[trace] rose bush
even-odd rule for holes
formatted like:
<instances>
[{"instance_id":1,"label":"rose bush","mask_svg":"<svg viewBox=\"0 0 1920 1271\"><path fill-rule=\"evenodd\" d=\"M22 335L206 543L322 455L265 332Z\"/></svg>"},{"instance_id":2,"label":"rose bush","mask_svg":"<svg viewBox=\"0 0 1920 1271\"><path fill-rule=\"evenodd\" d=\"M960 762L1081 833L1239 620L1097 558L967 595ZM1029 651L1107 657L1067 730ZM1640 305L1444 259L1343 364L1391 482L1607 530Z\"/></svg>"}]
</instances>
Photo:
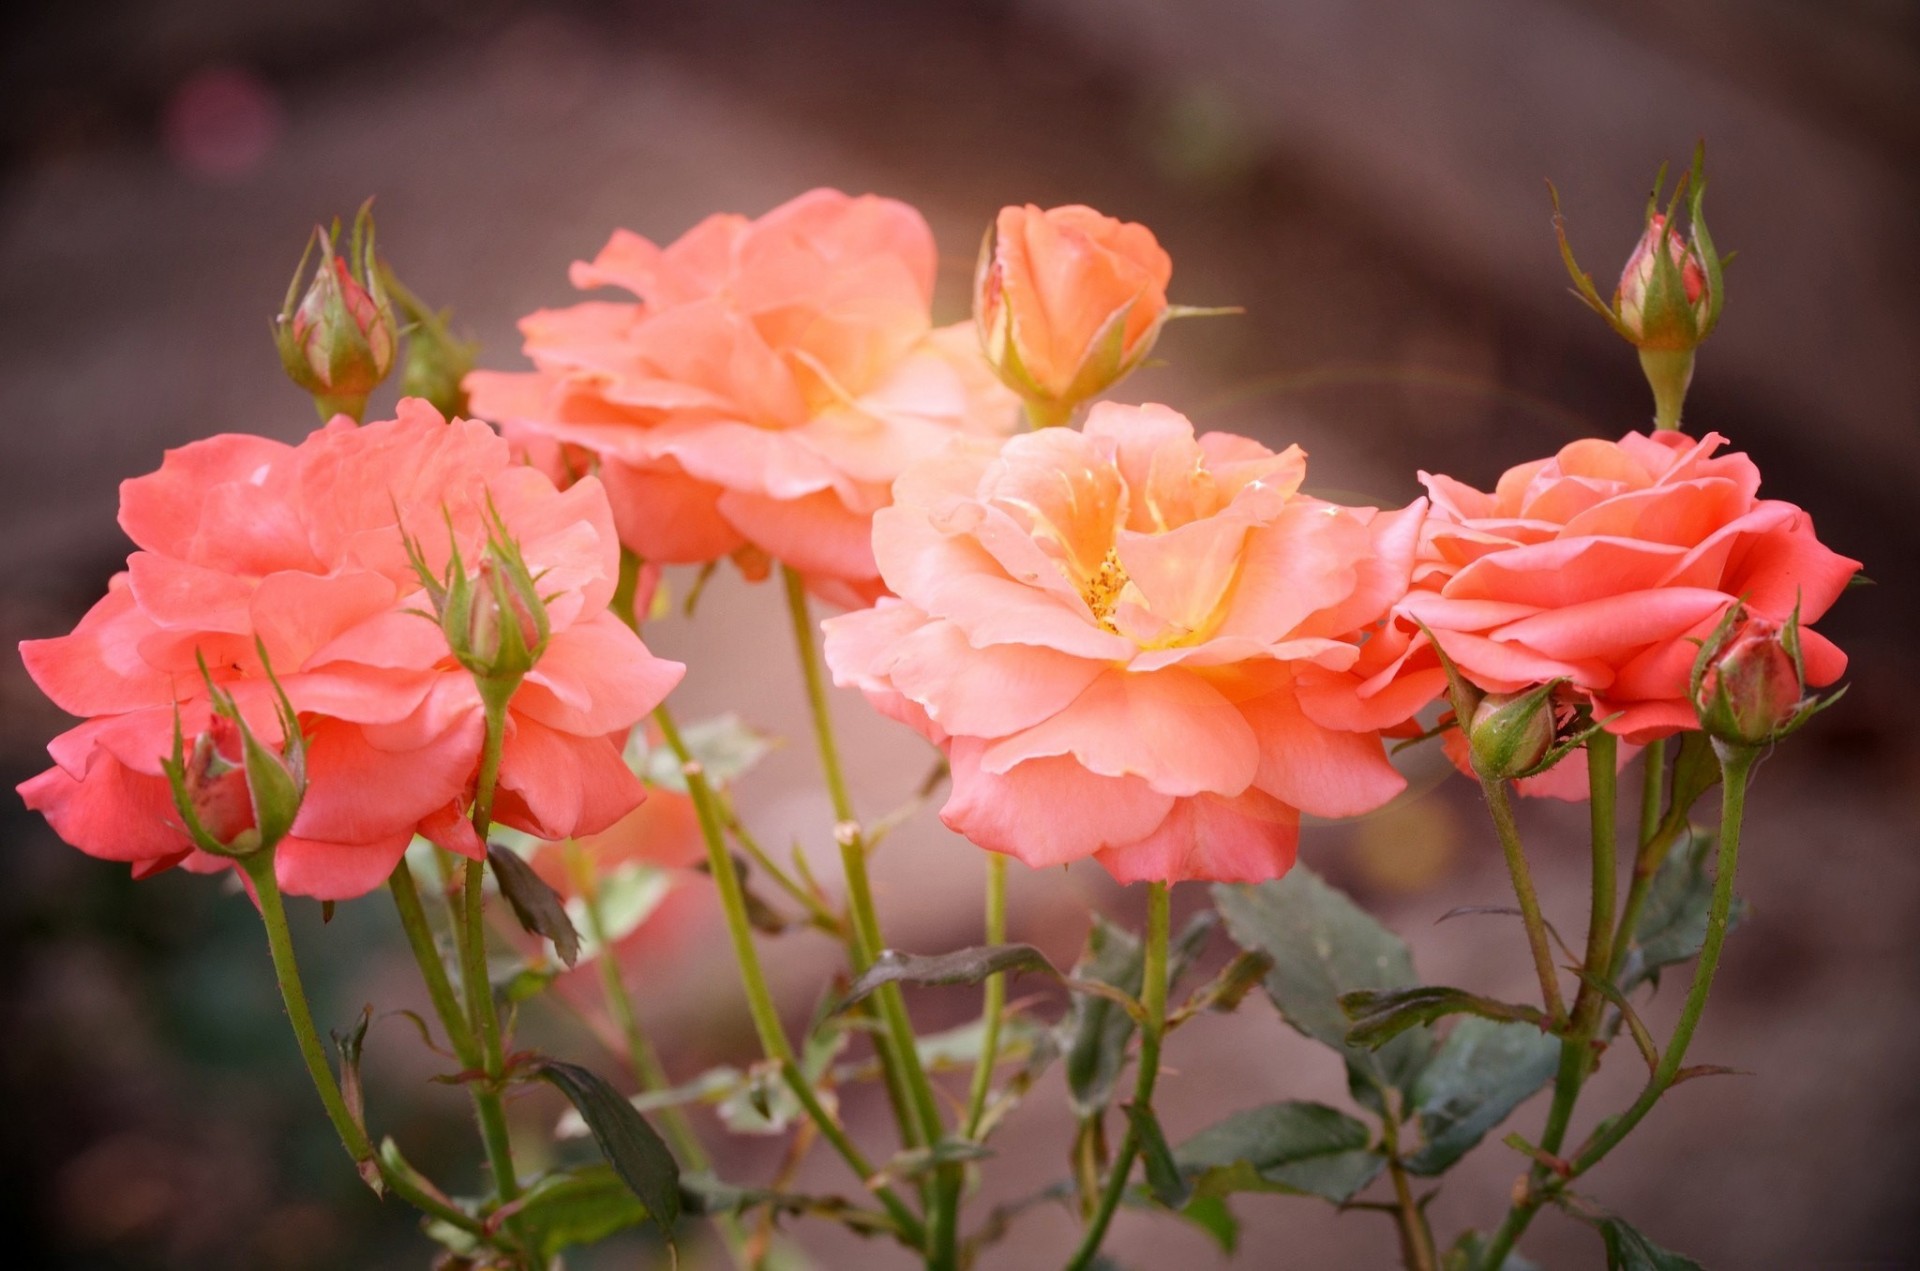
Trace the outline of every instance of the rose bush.
<instances>
[{"instance_id":1,"label":"rose bush","mask_svg":"<svg viewBox=\"0 0 1920 1271\"><path fill-rule=\"evenodd\" d=\"M475 372L466 380L475 412L499 422L511 442L555 473L596 470L606 485L623 542L650 562L697 563L734 555L752 573L770 557L801 571L816 592L842 603L865 603L880 590L869 544L869 519L906 463L938 448L956 430L999 436L1013 427L1016 400L996 382L966 324L934 329L930 320L936 256L932 235L917 211L892 200L815 189L752 221L739 215L713 215L664 249L626 230L617 233L592 263L575 263L571 279L578 288L620 287L639 302L594 301L535 313L521 323L534 373Z\"/></svg>"},{"instance_id":2,"label":"rose bush","mask_svg":"<svg viewBox=\"0 0 1920 1271\"><path fill-rule=\"evenodd\" d=\"M197 660L269 745L282 740L263 651L307 735L307 789L291 834L277 846L276 875L285 891L336 900L363 894L385 881L416 831L471 856L482 849L467 820L485 729L475 677L456 663L408 556L403 534L415 537L432 570L444 569L454 544L469 566L484 557L488 519L495 514L539 576L551 638L510 703L494 817L544 839L603 831L633 810L644 794L615 742L677 683L685 668L655 657L607 608L618 578L618 544L600 483L586 478L562 492L535 469L511 462L505 442L478 421L446 421L422 401L402 401L397 419L356 428L342 416L295 446L260 437L225 433L170 452L158 472L122 484L120 523L139 549L72 634L22 645L27 670L61 708L88 719L50 744L55 766L19 787L68 842L96 856L130 863L139 877L176 865L208 872L232 863L196 849L180 825L160 761L172 752L176 715L189 738L212 728L208 689Z\"/></svg>"},{"instance_id":3,"label":"rose bush","mask_svg":"<svg viewBox=\"0 0 1920 1271\"><path fill-rule=\"evenodd\" d=\"M1391 512L1340 507L1298 494L1306 459L1297 446L1277 454L1251 440L1217 432L1196 438L1191 423L1167 407L1098 405L1081 432L1055 428L1014 438L1002 449L961 443L901 476L894 506L875 517L874 546L884 579L900 598L827 621L826 652L837 683L861 688L882 709L917 728L950 755L953 785L942 819L977 844L1042 867L1093 855L1119 880L1273 879L1292 865L1300 811L1342 817L1376 808L1404 787L1373 731L1323 723L1298 690L1312 682L1321 698L1346 692L1337 678L1360 655L1359 636L1403 595L1425 504Z\"/></svg>"}]
</instances>

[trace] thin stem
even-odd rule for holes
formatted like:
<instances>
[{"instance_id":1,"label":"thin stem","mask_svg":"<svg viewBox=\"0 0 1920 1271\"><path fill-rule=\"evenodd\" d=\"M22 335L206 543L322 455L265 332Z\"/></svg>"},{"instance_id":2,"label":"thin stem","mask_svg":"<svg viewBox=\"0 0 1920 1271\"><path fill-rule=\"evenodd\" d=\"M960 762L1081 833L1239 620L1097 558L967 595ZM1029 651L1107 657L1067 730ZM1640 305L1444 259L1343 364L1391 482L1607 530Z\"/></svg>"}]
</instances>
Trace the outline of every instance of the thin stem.
<instances>
[{"instance_id":1,"label":"thin stem","mask_svg":"<svg viewBox=\"0 0 1920 1271\"><path fill-rule=\"evenodd\" d=\"M1382 1118L1383 1145L1386 1151L1389 1173L1395 1194L1395 1203L1391 1208L1399 1234L1404 1264L1407 1271L1437 1271L1438 1263L1432 1235L1420 1206L1412 1194L1410 1181L1399 1150L1398 1132L1399 1116L1398 1112L1390 1112Z\"/></svg>"},{"instance_id":2,"label":"thin stem","mask_svg":"<svg viewBox=\"0 0 1920 1271\"><path fill-rule=\"evenodd\" d=\"M588 870L576 870L576 881L586 884L578 888L583 904L589 936L598 951L597 961L604 1001L626 1044L628 1061L643 1090L662 1093L672 1086L659 1055L641 1024L608 935L598 889ZM697 1171L707 1170L711 1162L683 1110L677 1105L666 1105L659 1112L682 1165ZM577 859L581 852L576 845L568 844L569 856Z\"/></svg>"},{"instance_id":3,"label":"thin stem","mask_svg":"<svg viewBox=\"0 0 1920 1271\"><path fill-rule=\"evenodd\" d=\"M1146 1017L1140 1029L1141 1045L1133 1103L1142 1113L1149 1112L1157 1076L1165 1020L1168 985L1169 885L1161 881L1149 884L1147 937L1144 954L1142 1005ZM1141 1144L1137 1121L1132 1116L1098 1204L1079 1245L1064 1271L1085 1271L1097 1255L1125 1189Z\"/></svg>"},{"instance_id":4,"label":"thin stem","mask_svg":"<svg viewBox=\"0 0 1920 1271\"><path fill-rule=\"evenodd\" d=\"M998 1046L1005 1001L1005 976L996 972L985 981L982 1023L983 1033L980 1053L972 1080L965 1123L965 1134L968 1139L976 1138L991 1087L998 1056ZM987 855L985 938L987 945L999 945L1006 941L1006 857L991 851Z\"/></svg>"},{"instance_id":5,"label":"thin stem","mask_svg":"<svg viewBox=\"0 0 1920 1271\"><path fill-rule=\"evenodd\" d=\"M925 1227L888 1186L873 1187L875 1170L821 1103L801 1068L781 1023L754 945L742 887L726 844L714 794L686 745L665 705L655 709L654 718L667 744L682 765L708 852L709 867L719 892L729 934L748 1001L749 1012L766 1056L777 1064L783 1078L811 1120L859 1178L872 1189L907 1241L918 1246L925 1240Z\"/></svg>"},{"instance_id":6,"label":"thin stem","mask_svg":"<svg viewBox=\"0 0 1920 1271\"><path fill-rule=\"evenodd\" d=\"M1688 828L1691 805L1682 806L1680 785L1677 778L1664 815L1650 834L1644 831L1646 794L1643 790L1642 824L1643 833L1625 903L1616 930L1609 963L1608 977L1615 980L1622 973L1638 922L1653 881L1674 843ZM1659 783L1660 777L1650 771L1644 780L1650 785Z\"/></svg>"},{"instance_id":7,"label":"thin stem","mask_svg":"<svg viewBox=\"0 0 1920 1271\"><path fill-rule=\"evenodd\" d=\"M505 1073L504 1047L487 968L484 905L484 860L469 859L465 862L461 944L462 978L466 992L468 1017L474 1032L483 1081L469 1083L499 1201L504 1205L518 1198L520 1193L500 1091ZM485 708L485 736L471 820L477 837L484 844L491 826L491 811L502 754L508 694L489 692L487 682L480 682Z\"/></svg>"},{"instance_id":8,"label":"thin stem","mask_svg":"<svg viewBox=\"0 0 1920 1271\"><path fill-rule=\"evenodd\" d=\"M477 1067L478 1059L475 1043L428 919L408 862L403 858L390 877L389 888L410 946L420 969L433 1006L445 1029L456 1056L464 1067Z\"/></svg>"},{"instance_id":9,"label":"thin stem","mask_svg":"<svg viewBox=\"0 0 1920 1271\"><path fill-rule=\"evenodd\" d=\"M1482 777L1481 784L1506 860L1512 883L1521 911L1547 1014L1556 1025L1565 1020L1565 1012L1545 928L1524 850L1514 819L1505 782Z\"/></svg>"},{"instance_id":10,"label":"thin stem","mask_svg":"<svg viewBox=\"0 0 1920 1271\"><path fill-rule=\"evenodd\" d=\"M813 925L840 939L846 939L846 923L840 916L831 911L811 889L805 886L773 860L741 820L724 794L719 794L722 823L724 828L758 868L774 881L779 888L806 911Z\"/></svg>"},{"instance_id":11,"label":"thin stem","mask_svg":"<svg viewBox=\"0 0 1920 1271\"><path fill-rule=\"evenodd\" d=\"M1638 1125L1677 1079L1712 985L1728 929L1748 781L1758 750L1715 743L1722 766L1722 811L1715 883L1704 942L1686 1002L1658 1066L1634 1104L1624 1114L1605 1122L1549 1188L1531 1188L1523 1201L1511 1208L1504 1222L1484 1250L1480 1264L1484 1271L1497 1271L1538 1210L1552 1194L1594 1167Z\"/></svg>"},{"instance_id":12,"label":"thin stem","mask_svg":"<svg viewBox=\"0 0 1920 1271\"><path fill-rule=\"evenodd\" d=\"M274 869L274 851L267 849L239 859L239 863L252 883L265 929L279 990L300 1051L314 1085L344 1147L364 1174L375 1161L374 1151L365 1131L349 1111L314 1024L294 952L283 902Z\"/></svg>"},{"instance_id":13,"label":"thin stem","mask_svg":"<svg viewBox=\"0 0 1920 1271\"><path fill-rule=\"evenodd\" d=\"M820 663L802 575L783 563L781 571L796 648L800 660L821 763L836 819L835 834L847 883L851 923L849 950L854 975L864 973L884 948L866 866L866 847L847 787L832 724L824 672ZM898 984L884 984L874 996L884 1026L877 1050L893 1091L903 1137L908 1144L935 1145L944 1129L930 1082L919 1059L913 1028ZM928 1254L930 1267L951 1266L956 1256L958 1194L964 1172L956 1162L937 1169L929 1217L934 1243Z\"/></svg>"},{"instance_id":14,"label":"thin stem","mask_svg":"<svg viewBox=\"0 0 1920 1271\"><path fill-rule=\"evenodd\" d=\"M1659 828L1664 794L1667 741L1663 738L1648 743L1642 753L1643 768L1641 801L1637 844L1643 845L1650 841Z\"/></svg>"}]
</instances>

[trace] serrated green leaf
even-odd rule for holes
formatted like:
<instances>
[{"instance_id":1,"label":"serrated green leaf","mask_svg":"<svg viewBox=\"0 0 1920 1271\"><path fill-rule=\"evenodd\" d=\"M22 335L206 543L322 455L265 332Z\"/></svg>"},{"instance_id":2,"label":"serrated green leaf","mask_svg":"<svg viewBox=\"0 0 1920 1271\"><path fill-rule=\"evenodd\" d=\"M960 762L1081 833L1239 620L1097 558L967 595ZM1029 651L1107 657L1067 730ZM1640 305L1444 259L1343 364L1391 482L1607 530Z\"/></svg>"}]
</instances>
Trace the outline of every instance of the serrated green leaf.
<instances>
[{"instance_id":1,"label":"serrated green leaf","mask_svg":"<svg viewBox=\"0 0 1920 1271\"><path fill-rule=\"evenodd\" d=\"M1237 1250L1241 1226L1223 1196L1202 1195L1195 1197L1179 1210L1179 1216L1207 1233L1225 1254L1232 1256Z\"/></svg>"},{"instance_id":2,"label":"serrated green leaf","mask_svg":"<svg viewBox=\"0 0 1920 1271\"><path fill-rule=\"evenodd\" d=\"M1455 988L1440 986L1417 986L1399 990L1359 990L1340 995L1339 1004L1353 1022L1345 1037L1349 1045L1374 1049L1415 1025L1431 1023L1450 1014L1466 1014L1494 1020L1527 1022L1538 1028L1548 1024L1547 1017L1535 1007L1500 1002Z\"/></svg>"},{"instance_id":3,"label":"serrated green leaf","mask_svg":"<svg viewBox=\"0 0 1920 1271\"><path fill-rule=\"evenodd\" d=\"M679 1167L662 1139L631 1104L603 1079L584 1067L544 1058L531 1068L534 1075L558 1088L578 1110L607 1161L670 1239L679 1215Z\"/></svg>"},{"instance_id":4,"label":"serrated green leaf","mask_svg":"<svg viewBox=\"0 0 1920 1271\"><path fill-rule=\"evenodd\" d=\"M1174 1151L1174 1161L1197 1195L1223 1195L1238 1191L1276 1191L1314 1194L1342 1204L1367 1185L1385 1165L1384 1157L1369 1149L1370 1133L1363 1123L1339 1110L1317 1103L1287 1100L1239 1112L1193 1137Z\"/></svg>"},{"instance_id":5,"label":"serrated green leaf","mask_svg":"<svg viewBox=\"0 0 1920 1271\"><path fill-rule=\"evenodd\" d=\"M1706 862L1714 846L1714 835L1690 831L1691 840L1671 853L1656 874L1635 929L1634 940L1618 983L1623 994L1656 977L1660 968L1694 959L1704 943L1714 883L1706 871ZM1749 907L1736 896L1729 912L1729 931L1745 918Z\"/></svg>"},{"instance_id":6,"label":"serrated green leaf","mask_svg":"<svg viewBox=\"0 0 1920 1271\"><path fill-rule=\"evenodd\" d=\"M1380 1088L1409 1089L1433 1050L1432 1029L1416 1025L1373 1051L1347 1044L1349 1021L1339 1002L1340 995L1357 991L1406 989L1418 985L1406 945L1348 898L1299 864L1282 879L1256 885L1215 885L1213 895L1231 936L1242 948L1267 954L1274 962L1262 984L1284 1018L1299 1031L1343 1053L1355 1095L1377 1108Z\"/></svg>"},{"instance_id":7,"label":"serrated green leaf","mask_svg":"<svg viewBox=\"0 0 1920 1271\"><path fill-rule=\"evenodd\" d=\"M597 1163L547 1174L527 1189L518 1207L518 1225L531 1231L543 1255L550 1259L566 1248L597 1243L615 1233L644 1223L650 1217L645 1205L609 1165Z\"/></svg>"},{"instance_id":8,"label":"serrated green leaf","mask_svg":"<svg viewBox=\"0 0 1920 1271\"><path fill-rule=\"evenodd\" d=\"M1098 996L1076 993L1056 1032L1063 1057L1071 1106L1081 1119L1096 1116L1109 1105L1135 1028L1134 1021L1118 1003ZM1144 973L1143 952L1137 938L1096 914L1084 953L1071 974L1075 980L1109 985L1136 998L1141 991Z\"/></svg>"},{"instance_id":9,"label":"serrated green leaf","mask_svg":"<svg viewBox=\"0 0 1920 1271\"><path fill-rule=\"evenodd\" d=\"M1478 1017L1459 1020L1414 1084L1410 1100L1422 1137L1422 1147L1406 1162L1409 1171L1426 1176L1441 1173L1474 1147L1520 1103L1547 1084L1557 1069L1561 1043L1531 1024L1498 1022Z\"/></svg>"},{"instance_id":10,"label":"serrated green leaf","mask_svg":"<svg viewBox=\"0 0 1920 1271\"><path fill-rule=\"evenodd\" d=\"M489 845L488 856L496 882L524 930L551 940L558 956L570 968L580 957L579 937L560 897L519 854L497 845Z\"/></svg>"},{"instance_id":11,"label":"serrated green leaf","mask_svg":"<svg viewBox=\"0 0 1920 1271\"><path fill-rule=\"evenodd\" d=\"M1043 971L1058 977L1058 973L1038 949L1025 943L975 947L937 955L912 955L893 950L884 950L834 1005L834 1012L844 1011L887 984L946 985L977 984L992 974Z\"/></svg>"},{"instance_id":12,"label":"serrated green leaf","mask_svg":"<svg viewBox=\"0 0 1920 1271\"><path fill-rule=\"evenodd\" d=\"M1593 1221L1602 1238L1606 1249L1608 1271L1705 1271L1700 1264L1692 1259L1659 1247L1620 1218L1609 1215Z\"/></svg>"}]
</instances>

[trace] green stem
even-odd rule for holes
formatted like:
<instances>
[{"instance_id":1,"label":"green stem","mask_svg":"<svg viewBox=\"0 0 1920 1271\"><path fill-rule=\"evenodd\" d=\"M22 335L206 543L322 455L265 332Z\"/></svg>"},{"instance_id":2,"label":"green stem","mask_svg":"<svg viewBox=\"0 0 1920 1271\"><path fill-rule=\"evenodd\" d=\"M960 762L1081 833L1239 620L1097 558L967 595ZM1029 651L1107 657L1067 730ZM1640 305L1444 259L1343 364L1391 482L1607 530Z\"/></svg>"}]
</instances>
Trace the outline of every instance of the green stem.
<instances>
[{"instance_id":1,"label":"green stem","mask_svg":"<svg viewBox=\"0 0 1920 1271\"><path fill-rule=\"evenodd\" d=\"M1556 1025L1565 1021L1565 1010L1550 949L1546 930L1523 847L1514 818L1505 781L1481 777L1481 784L1506 860L1515 894L1519 904L1546 1011L1551 1021Z\"/></svg>"},{"instance_id":2,"label":"green stem","mask_svg":"<svg viewBox=\"0 0 1920 1271\"><path fill-rule=\"evenodd\" d=\"M801 574L783 563L781 571L795 643L801 665L821 763L837 822L835 834L847 883L851 922L849 952L854 975L863 974L884 948L866 866L866 844L847 788L832 725L825 678L814 639L814 628ZM899 1090L893 1091L904 1141L931 1147L939 1142L944 1128L930 1082L919 1059L913 1028L898 984L886 984L874 995L884 1027L877 1048L884 1070L906 1095L903 1108ZM928 1266L938 1268L954 1265L957 1245L957 1209L963 1170L957 1162L937 1168L929 1217L932 1242Z\"/></svg>"},{"instance_id":3,"label":"green stem","mask_svg":"<svg viewBox=\"0 0 1920 1271\"><path fill-rule=\"evenodd\" d=\"M1606 975L1610 967L1617 878L1616 847L1616 805L1617 739L1603 731L1587 739L1592 872L1590 916L1582 979L1575 997L1568 1031L1561 1039L1561 1054L1551 1104L1539 1146L1549 1156L1561 1150L1582 1087L1592 1068L1594 1038L1606 999L1593 978ZM1535 1187L1545 1181L1547 1169L1537 1163L1532 1170Z\"/></svg>"},{"instance_id":4,"label":"green stem","mask_svg":"<svg viewBox=\"0 0 1920 1271\"><path fill-rule=\"evenodd\" d=\"M1711 988L1728 929L1748 782L1758 749L1715 743L1722 767L1722 811L1715 883L1704 941L1690 990L1675 1029L1656 1069L1634 1104L1625 1113L1604 1123L1547 1189L1530 1188L1525 1200L1511 1208L1504 1223L1485 1248L1480 1265L1486 1271L1497 1271L1540 1207L1556 1192L1595 1166L1639 1124L1678 1077Z\"/></svg>"},{"instance_id":5,"label":"green stem","mask_svg":"<svg viewBox=\"0 0 1920 1271\"><path fill-rule=\"evenodd\" d=\"M971 1085L965 1123L965 1134L968 1139L976 1138L991 1087L998 1056L998 1046L1005 1001L1005 974L997 973L988 977L985 983L983 1010L983 1036L980 1053ZM1006 857L990 851L987 857L985 940L989 946L1003 944L1006 939Z\"/></svg>"},{"instance_id":6,"label":"green stem","mask_svg":"<svg viewBox=\"0 0 1920 1271\"><path fill-rule=\"evenodd\" d=\"M1684 400L1692 377L1695 358L1693 350L1643 349L1638 352L1642 368L1654 394L1656 406L1655 427L1659 430L1679 429Z\"/></svg>"},{"instance_id":7,"label":"green stem","mask_svg":"<svg viewBox=\"0 0 1920 1271\"><path fill-rule=\"evenodd\" d=\"M781 890L805 910L812 925L842 940L846 938L846 922L826 906L817 895L775 862L741 820L723 793L716 792L720 802L720 811L723 827L758 869L770 877Z\"/></svg>"},{"instance_id":8,"label":"green stem","mask_svg":"<svg viewBox=\"0 0 1920 1271\"><path fill-rule=\"evenodd\" d=\"M461 1064L468 1068L478 1067L478 1055L473 1038L427 916L408 862L404 858L390 877L389 886L400 920L425 982L431 1002L447 1033L450 1044Z\"/></svg>"},{"instance_id":9,"label":"green stem","mask_svg":"<svg viewBox=\"0 0 1920 1271\"><path fill-rule=\"evenodd\" d=\"M1061 403L1032 399L1023 399L1023 410L1026 424L1030 430L1037 431L1052 427L1071 425L1079 408L1078 403Z\"/></svg>"},{"instance_id":10,"label":"green stem","mask_svg":"<svg viewBox=\"0 0 1920 1271\"><path fill-rule=\"evenodd\" d=\"M266 933L279 990L300 1051L314 1085L344 1147L365 1176L369 1167L377 1168L375 1153L366 1133L348 1109L323 1046L316 1031L295 956L283 902L275 874L273 849L266 849L238 860L252 883Z\"/></svg>"},{"instance_id":11,"label":"green stem","mask_svg":"<svg viewBox=\"0 0 1920 1271\"><path fill-rule=\"evenodd\" d=\"M1388 1168L1395 1195L1395 1204L1391 1207L1399 1234L1405 1271L1437 1271L1438 1262L1432 1233L1418 1203L1412 1193L1411 1184L1399 1150L1398 1132L1400 1112L1394 1109L1382 1117L1383 1144L1388 1160Z\"/></svg>"},{"instance_id":12,"label":"green stem","mask_svg":"<svg viewBox=\"0 0 1920 1271\"><path fill-rule=\"evenodd\" d=\"M487 969L484 906L485 860L469 859L465 862L460 954L468 1017L476 1037L476 1048L484 1080L469 1083L499 1201L504 1205L518 1198L520 1192L501 1095L505 1066L503 1041ZM503 750L506 710L511 692L490 691L489 681L479 681L485 708L485 736L471 819L478 840L485 845L491 826L491 812Z\"/></svg>"},{"instance_id":13,"label":"green stem","mask_svg":"<svg viewBox=\"0 0 1920 1271\"><path fill-rule=\"evenodd\" d=\"M1650 841L1659 828L1664 794L1664 781L1666 765L1666 740L1662 738L1648 743L1643 751L1642 789L1637 844L1643 845Z\"/></svg>"},{"instance_id":14,"label":"green stem","mask_svg":"<svg viewBox=\"0 0 1920 1271\"><path fill-rule=\"evenodd\" d=\"M1645 801L1648 796L1643 790L1642 824L1643 831L1627 895L1615 933L1608 969L1609 979L1617 979L1623 971L1641 913L1655 877L1675 842L1688 829L1691 806L1679 806L1680 790L1677 780L1665 813L1651 833L1645 831ZM1650 769L1644 780L1650 785L1659 785L1662 774Z\"/></svg>"},{"instance_id":15,"label":"green stem","mask_svg":"<svg viewBox=\"0 0 1920 1271\"><path fill-rule=\"evenodd\" d=\"M749 1012L765 1054L776 1063L785 1082L821 1133L863 1183L872 1189L908 1243L919 1246L925 1239L925 1227L888 1186L872 1187L876 1171L821 1103L801 1068L782 1026L754 945L741 882L726 844L715 796L698 764L694 760L665 705L655 708L654 718L668 746L681 763L707 848L709 867L721 899L730 938L748 1001Z\"/></svg>"},{"instance_id":16,"label":"green stem","mask_svg":"<svg viewBox=\"0 0 1920 1271\"><path fill-rule=\"evenodd\" d=\"M641 1025L608 934L598 889L587 870L574 870L584 908L588 933L599 954L596 958L605 1004L627 1046L629 1063L643 1090L654 1093L670 1090L672 1084L655 1047ZM682 1165L701 1172L710 1167L709 1159L682 1108L669 1104L659 1111ZM580 849L569 843L568 852L577 859Z\"/></svg>"},{"instance_id":17,"label":"green stem","mask_svg":"<svg viewBox=\"0 0 1920 1271\"><path fill-rule=\"evenodd\" d=\"M1142 1112L1149 1111L1158 1073L1168 991L1169 885L1161 881L1149 884L1147 940L1145 945L1141 1004L1146 1018L1141 1027L1141 1046L1133 1103ZM1141 1144L1137 1120L1131 1117L1098 1205L1065 1271L1086 1271L1096 1257L1125 1189Z\"/></svg>"}]
</instances>

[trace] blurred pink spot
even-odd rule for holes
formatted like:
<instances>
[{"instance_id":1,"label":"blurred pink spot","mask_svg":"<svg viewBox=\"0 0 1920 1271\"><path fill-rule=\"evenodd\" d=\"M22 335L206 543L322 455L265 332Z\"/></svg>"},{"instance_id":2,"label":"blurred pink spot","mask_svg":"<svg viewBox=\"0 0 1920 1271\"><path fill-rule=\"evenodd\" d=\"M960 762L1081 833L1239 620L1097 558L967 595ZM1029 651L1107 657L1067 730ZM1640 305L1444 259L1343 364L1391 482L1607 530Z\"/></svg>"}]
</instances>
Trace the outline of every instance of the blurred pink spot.
<instances>
[{"instance_id":1,"label":"blurred pink spot","mask_svg":"<svg viewBox=\"0 0 1920 1271\"><path fill-rule=\"evenodd\" d=\"M282 114L276 93L257 75L238 68L214 68L199 72L182 83L168 99L162 115L162 141L167 153L178 165L201 174L218 177L237 176L255 167L272 149L282 131Z\"/></svg>"}]
</instances>

